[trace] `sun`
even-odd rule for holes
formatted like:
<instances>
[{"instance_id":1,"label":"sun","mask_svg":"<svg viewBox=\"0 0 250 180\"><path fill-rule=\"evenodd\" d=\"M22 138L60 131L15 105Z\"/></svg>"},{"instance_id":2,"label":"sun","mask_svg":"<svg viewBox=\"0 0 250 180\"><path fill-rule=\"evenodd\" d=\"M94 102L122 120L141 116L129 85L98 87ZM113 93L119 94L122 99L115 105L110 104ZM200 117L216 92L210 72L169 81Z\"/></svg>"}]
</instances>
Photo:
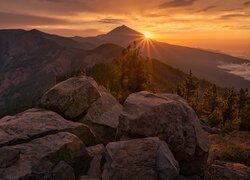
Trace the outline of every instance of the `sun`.
<instances>
[{"instance_id":1,"label":"sun","mask_svg":"<svg viewBox=\"0 0 250 180\"><path fill-rule=\"evenodd\" d=\"M147 39L151 39L151 34L147 32L145 33L144 34L145 38Z\"/></svg>"}]
</instances>

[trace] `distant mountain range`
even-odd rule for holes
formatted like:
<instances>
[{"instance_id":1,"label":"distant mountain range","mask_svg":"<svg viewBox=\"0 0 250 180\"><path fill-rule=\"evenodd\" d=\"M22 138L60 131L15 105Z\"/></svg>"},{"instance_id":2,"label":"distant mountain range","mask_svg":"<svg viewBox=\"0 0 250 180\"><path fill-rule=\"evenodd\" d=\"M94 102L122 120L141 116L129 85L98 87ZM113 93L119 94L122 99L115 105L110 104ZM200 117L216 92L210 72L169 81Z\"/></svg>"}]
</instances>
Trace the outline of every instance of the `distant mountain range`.
<instances>
[{"instance_id":1,"label":"distant mountain range","mask_svg":"<svg viewBox=\"0 0 250 180\"><path fill-rule=\"evenodd\" d=\"M162 73L154 76L156 80L165 82L164 75L168 75L167 79L172 76L174 80L176 76L184 77L185 74L175 69L177 68L186 73L192 70L195 75L201 79L205 79L223 87L250 88L250 82L241 77L229 73L220 66L224 64L236 64L249 63L246 60L218 53L211 52L203 50L173 45L152 40L144 41L144 35L126 26L120 26L106 34L93 37L78 37L68 38L49 34L36 30L24 31L26 30L0 30L0 115L19 112L33 105L43 92L55 84L55 76L81 68L91 67L99 63L109 63L120 54L124 47L135 40L140 45L144 55L157 59L164 63L174 67L169 73L165 73L167 66L161 66L156 62L158 69ZM175 85L171 83L171 88Z\"/></svg>"},{"instance_id":2,"label":"distant mountain range","mask_svg":"<svg viewBox=\"0 0 250 180\"><path fill-rule=\"evenodd\" d=\"M55 76L70 71L83 67L89 67L97 63L110 63L114 58L120 54L123 48L119 46L111 44L105 44L90 50L85 50L85 44L82 44L71 39L47 34L36 30L27 31L21 30L1 30L0 33L0 114L8 114L9 111L14 112L32 105L37 98L46 90L55 84Z\"/></svg>"},{"instance_id":3,"label":"distant mountain range","mask_svg":"<svg viewBox=\"0 0 250 180\"><path fill-rule=\"evenodd\" d=\"M234 73L233 69L227 69L222 67L228 64L237 64L235 65L243 64L243 71L244 69L244 63L250 63L250 61L245 59L235 57L222 53L199 49L186 47L182 46L173 45L152 40L145 41L144 35L128 27L123 25L115 29L104 35L100 35L95 37L89 37L85 38L77 37L72 38L78 42L92 44L94 47L104 43L114 43L124 47L131 43L131 42L136 41L142 48L143 54L159 60L162 62L179 69L187 74L191 69L195 75L201 79L204 79L223 87L248 88L250 89L250 81L246 80L250 78L250 68L245 70L244 72Z\"/></svg>"}]
</instances>

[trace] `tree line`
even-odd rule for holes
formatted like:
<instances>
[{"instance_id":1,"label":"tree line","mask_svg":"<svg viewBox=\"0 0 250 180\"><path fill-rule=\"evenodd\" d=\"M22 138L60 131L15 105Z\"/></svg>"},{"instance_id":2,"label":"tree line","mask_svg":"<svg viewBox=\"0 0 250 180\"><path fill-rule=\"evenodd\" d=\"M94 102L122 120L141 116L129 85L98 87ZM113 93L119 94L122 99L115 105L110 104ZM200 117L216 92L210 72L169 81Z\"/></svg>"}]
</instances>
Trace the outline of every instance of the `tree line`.
<instances>
[{"instance_id":1,"label":"tree line","mask_svg":"<svg viewBox=\"0 0 250 180\"><path fill-rule=\"evenodd\" d=\"M217 127L221 129L226 132L239 129L244 130L250 131L250 98L248 93L248 89L243 89L237 90L233 88L227 88L223 89L223 92L218 93L218 88L215 84L211 84L204 92L199 91L199 81L193 75L191 71L190 72L186 79L181 83L177 86L176 91L177 94L183 97L196 112L199 117L207 119L209 124L213 127Z\"/></svg>"},{"instance_id":2,"label":"tree line","mask_svg":"<svg viewBox=\"0 0 250 180\"><path fill-rule=\"evenodd\" d=\"M250 131L250 98L247 89L240 89L239 91L233 88L228 88L218 91L218 87L212 83L204 90L200 88L200 82L197 78L193 76L192 72L190 71L185 80L179 84L173 92L183 97L196 112L199 118L207 119L209 124L213 127L217 127L227 132L238 129ZM154 92L154 89L152 85L148 71L149 59L142 56L140 49L134 42L133 44L124 49L120 56L115 59L112 64L98 64L93 67L95 68L81 69L57 77L57 82L59 82L73 76L85 75L92 76L99 83L103 85L117 98L119 102L123 103L129 94L145 90L148 91Z\"/></svg>"}]
</instances>

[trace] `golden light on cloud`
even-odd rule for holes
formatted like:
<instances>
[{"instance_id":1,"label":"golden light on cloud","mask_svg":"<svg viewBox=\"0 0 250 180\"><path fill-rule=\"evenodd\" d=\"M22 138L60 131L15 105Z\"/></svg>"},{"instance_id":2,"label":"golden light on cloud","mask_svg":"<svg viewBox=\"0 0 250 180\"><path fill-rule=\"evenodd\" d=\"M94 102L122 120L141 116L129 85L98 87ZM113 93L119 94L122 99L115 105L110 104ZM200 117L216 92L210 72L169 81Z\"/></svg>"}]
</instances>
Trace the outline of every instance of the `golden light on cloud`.
<instances>
[{"instance_id":1,"label":"golden light on cloud","mask_svg":"<svg viewBox=\"0 0 250 180\"><path fill-rule=\"evenodd\" d=\"M149 32L145 32L147 33L144 33L144 37L147 39L151 39L151 34Z\"/></svg>"},{"instance_id":2,"label":"golden light on cloud","mask_svg":"<svg viewBox=\"0 0 250 180\"><path fill-rule=\"evenodd\" d=\"M215 0L211 1L201 0L156 0L152 1L138 0L131 0L123 1L111 0L107 1L95 0L92 1L78 0L69 1L65 0L38 0L34 1L20 0L0 0L0 6L2 10L0 13L0 29L25 29L27 30L36 28L45 32L69 37L76 36L88 37L104 34L121 25L124 24L139 32L143 32L142 40L149 43L153 39L159 41L186 46L197 47L207 49L220 50L224 52L230 51L230 54L249 54L250 43L250 7L249 0L231 0L223 1Z\"/></svg>"}]
</instances>

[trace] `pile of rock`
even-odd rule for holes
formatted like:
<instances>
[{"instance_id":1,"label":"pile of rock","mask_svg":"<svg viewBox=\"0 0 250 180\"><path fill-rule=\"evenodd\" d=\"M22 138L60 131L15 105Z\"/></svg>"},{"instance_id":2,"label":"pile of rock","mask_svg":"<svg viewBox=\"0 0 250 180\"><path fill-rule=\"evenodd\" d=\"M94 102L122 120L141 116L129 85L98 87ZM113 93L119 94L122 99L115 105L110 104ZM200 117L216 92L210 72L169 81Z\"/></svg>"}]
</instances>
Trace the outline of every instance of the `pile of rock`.
<instances>
[{"instance_id":1,"label":"pile of rock","mask_svg":"<svg viewBox=\"0 0 250 180\"><path fill-rule=\"evenodd\" d=\"M123 179L127 180L140 179L167 179L203 179L206 168L209 145L208 136L202 129L198 119L192 108L179 96L171 94L154 94L147 92L141 92L130 95L122 106L102 87L98 86L92 78L83 76L69 79L56 85L43 95L40 108L28 110L14 116L8 116L0 119L0 179L56 179L64 180L79 179L83 180L92 179Z\"/></svg>"}]
</instances>

